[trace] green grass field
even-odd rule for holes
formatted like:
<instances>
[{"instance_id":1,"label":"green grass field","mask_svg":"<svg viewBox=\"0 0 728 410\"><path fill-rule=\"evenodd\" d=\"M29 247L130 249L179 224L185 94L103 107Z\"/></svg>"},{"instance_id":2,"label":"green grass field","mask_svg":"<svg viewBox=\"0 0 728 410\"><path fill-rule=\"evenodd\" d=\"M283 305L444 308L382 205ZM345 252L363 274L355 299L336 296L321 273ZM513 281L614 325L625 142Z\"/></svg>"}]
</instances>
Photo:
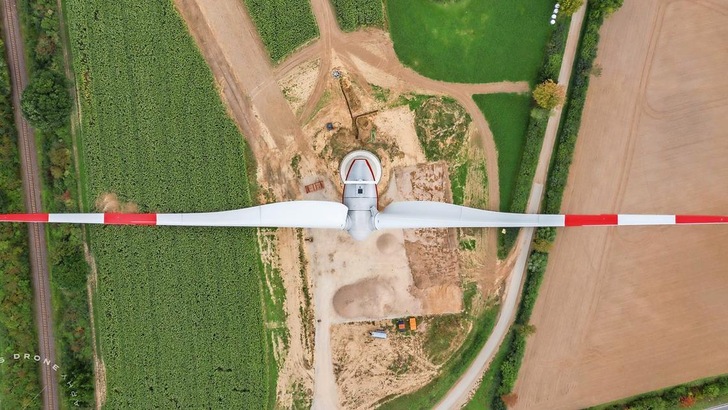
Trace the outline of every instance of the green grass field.
<instances>
[{"instance_id":1,"label":"green grass field","mask_svg":"<svg viewBox=\"0 0 728 410\"><path fill-rule=\"evenodd\" d=\"M543 59L545 45L550 29L549 20L554 4L553 0L465 0L442 2L427 0L410 0L406 1L387 1L387 7L389 26L396 52L402 62L424 75L435 79L459 82L534 81Z\"/></svg>"},{"instance_id":2,"label":"green grass field","mask_svg":"<svg viewBox=\"0 0 728 410\"><path fill-rule=\"evenodd\" d=\"M371 26L380 27L384 27L384 16L382 0L331 0L333 6L335 10L338 23L342 30L347 31L353 31L361 27Z\"/></svg>"},{"instance_id":3,"label":"green grass field","mask_svg":"<svg viewBox=\"0 0 728 410\"><path fill-rule=\"evenodd\" d=\"M106 366L107 408L251 408L272 407L275 393L275 368L262 322L261 269L254 229L95 226L89 229L91 246L98 265L98 288L94 308L102 357ZM214 87L212 75L171 2L151 2L88 0L69 0L65 2L81 109L81 133L86 190L91 201L104 192L115 192L122 200L136 202L143 212L213 211L248 206L250 202L244 140L226 114Z\"/></svg>"},{"instance_id":4,"label":"green grass field","mask_svg":"<svg viewBox=\"0 0 728 410\"><path fill-rule=\"evenodd\" d=\"M474 99L487 119L495 141L498 152L499 185L500 193L500 210L509 211L511 201L519 170L525 142L525 134L528 123L531 106L531 97L527 94L491 94L489 95L475 95Z\"/></svg>"},{"instance_id":5,"label":"green grass field","mask_svg":"<svg viewBox=\"0 0 728 410\"><path fill-rule=\"evenodd\" d=\"M286 56L302 45L313 39L319 35L318 28L309 3L298 0L243 0L268 51L271 58L274 62L280 61Z\"/></svg>"}]
</instances>

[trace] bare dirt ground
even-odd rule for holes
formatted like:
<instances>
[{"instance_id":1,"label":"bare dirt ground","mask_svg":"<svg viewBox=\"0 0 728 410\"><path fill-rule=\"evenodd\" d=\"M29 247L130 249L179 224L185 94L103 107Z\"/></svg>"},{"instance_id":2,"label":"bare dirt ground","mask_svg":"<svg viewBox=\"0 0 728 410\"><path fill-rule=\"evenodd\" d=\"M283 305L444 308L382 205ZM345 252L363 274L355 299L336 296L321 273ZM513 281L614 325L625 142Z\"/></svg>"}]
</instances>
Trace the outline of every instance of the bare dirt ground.
<instances>
[{"instance_id":1,"label":"bare dirt ground","mask_svg":"<svg viewBox=\"0 0 728 410\"><path fill-rule=\"evenodd\" d=\"M288 72L286 76L278 81L278 85L281 89L293 112L299 112L302 107L309 99L316 85L318 75L320 68L320 59L316 59L299 65L293 70Z\"/></svg>"},{"instance_id":2,"label":"bare dirt ground","mask_svg":"<svg viewBox=\"0 0 728 410\"><path fill-rule=\"evenodd\" d=\"M334 367L342 407L349 409L371 409L383 396L383 392L390 394L401 394L428 383L436 374L438 368L427 359L423 347L423 339L422 335L400 334L389 331L387 340L373 339L368 333L374 330L392 328L391 320L362 323L332 326L332 339L338 341L333 345Z\"/></svg>"},{"instance_id":3,"label":"bare dirt ground","mask_svg":"<svg viewBox=\"0 0 728 410\"><path fill-rule=\"evenodd\" d=\"M724 250L728 232L720 227L583 228L560 231L532 319L537 331L530 339L516 388L518 409L560 409L581 408L700 378L728 372L728 315L728 281L725 274L728 256ZM728 139L724 138L728 120L728 81L724 73L728 60L728 5L719 1L662 1L626 0L623 8L604 24L597 63L603 68L602 76L592 79L563 209L567 213L724 213L728 206L728 194L723 185L728 175Z\"/></svg>"}]
</instances>

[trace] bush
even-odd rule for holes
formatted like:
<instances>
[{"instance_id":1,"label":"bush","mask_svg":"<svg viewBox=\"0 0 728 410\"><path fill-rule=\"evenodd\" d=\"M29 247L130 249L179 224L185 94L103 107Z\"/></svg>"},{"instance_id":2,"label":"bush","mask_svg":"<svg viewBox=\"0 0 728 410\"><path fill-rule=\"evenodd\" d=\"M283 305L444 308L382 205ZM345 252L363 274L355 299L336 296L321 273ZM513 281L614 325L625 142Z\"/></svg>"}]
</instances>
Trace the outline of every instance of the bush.
<instances>
[{"instance_id":1,"label":"bush","mask_svg":"<svg viewBox=\"0 0 728 410\"><path fill-rule=\"evenodd\" d=\"M68 92L66 80L64 76L56 71L48 70L41 70L32 77L27 88L23 91L21 103L21 108L24 115L31 124L35 127L42 130L52 130L63 126L68 119L71 109L71 100Z\"/></svg>"},{"instance_id":2,"label":"bush","mask_svg":"<svg viewBox=\"0 0 728 410\"><path fill-rule=\"evenodd\" d=\"M59 32L60 24L56 0L25 0L19 3L31 75L31 82L23 95L21 105L24 115L39 129L38 136L42 144L42 168L44 172L44 191L48 193L44 206L51 212L78 212L78 186L71 152L72 140L69 129L69 115L72 104L63 70L64 63ZM77 225L53 225L46 227L49 265L54 299L54 316L60 318L55 323L54 331L59 363L71 384L63 383L60 389L61 407L89 407L94 399L93 363L86 277L88 269L83 252L83 241L81 228Z\"/></svg>"},{"instance_id":3,"label":"bush","mask_svg":"<svg viewBox=\"0 0 728 410\"><path fill-rule=\"evenodd\" d=\"M560 4L561 4L560 12L567 16L571 16L584 4L584 0L561 0Z\"/></svg>"},{"instance_id":4,"label":"bush","mask_svg":"<svg viewBox=\"0 0 728 410\"><path fill-rule=\"evenodd\" d=\"M536 230L534 242L534 250L541 252L548 252L551 248L556 237L556 229L553 227L543 227Z\"/></svg>"},{"instance_id":5,"label":"bush","mask_svg":"<svg viewBox=\"0 0 728 410\"><path fill-rule=\"evenodd\" d=\"M702 391L704 398L710 400L717 398L720 395L721 391L720 387L718 383L712 383L705 385Z\"/></svg>"}]
</instances>

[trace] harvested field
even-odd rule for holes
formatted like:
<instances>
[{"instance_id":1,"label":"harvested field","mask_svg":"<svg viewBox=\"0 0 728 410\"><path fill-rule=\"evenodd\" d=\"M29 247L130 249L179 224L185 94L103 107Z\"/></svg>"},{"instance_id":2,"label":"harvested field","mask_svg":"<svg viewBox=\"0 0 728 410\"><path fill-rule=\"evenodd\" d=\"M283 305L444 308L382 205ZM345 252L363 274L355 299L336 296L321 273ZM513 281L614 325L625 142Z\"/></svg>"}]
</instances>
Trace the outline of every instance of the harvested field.
<instances>
[{"instance_id":1,"label":"harvested field","mask_svg":"<svg viewBox=\"0 0 728 410\"><path fill-rule=\"evenodd\" d=\"M558 409L581 408L728 371L728 301L727 254L724 250L728 232L724 227L627 228L588 228L565 230L559 234L532 321L538 330L529 342L516 390L519 409ZM565 213L727 213L728 193L723 186L728 175L728 139L724 138L728 122L728 78L723 74L728 61L728 4L718 1L630 1L604 24L597 63L603 68L601 77L592 79L563 208Z\"/></svg>"}]
</instances>

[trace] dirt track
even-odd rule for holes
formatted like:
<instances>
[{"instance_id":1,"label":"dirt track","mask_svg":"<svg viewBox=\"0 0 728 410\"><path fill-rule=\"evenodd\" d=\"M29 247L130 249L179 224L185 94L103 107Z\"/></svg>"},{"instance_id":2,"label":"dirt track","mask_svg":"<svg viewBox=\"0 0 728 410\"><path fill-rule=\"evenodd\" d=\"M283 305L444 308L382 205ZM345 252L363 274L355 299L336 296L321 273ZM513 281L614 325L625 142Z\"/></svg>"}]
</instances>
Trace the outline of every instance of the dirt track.
<instances>
[{"instance_id":1,"label":"dirt track","mask_svg":"<svg viewBox=\"0 0 728 410\"><path fill-rule=\"evenodd\" d=\"M560 232L533 316L537 332L530 339L516 389L519 409L557 409L580 408L728 371L728 316L724 315L728 307L726 269L728 257L724 250L728 232L719 227L624 228L576 228ZM601 77L592 79L563 209L567 213L725 213L728 203L724 182L728 175L728 143L724 131L728 125L728 82L723 71L728 62L728 6L718 1L662 1L626 0L624 7L604 24L597 63L604 68Z\"/></svg>"}]
</instances>

